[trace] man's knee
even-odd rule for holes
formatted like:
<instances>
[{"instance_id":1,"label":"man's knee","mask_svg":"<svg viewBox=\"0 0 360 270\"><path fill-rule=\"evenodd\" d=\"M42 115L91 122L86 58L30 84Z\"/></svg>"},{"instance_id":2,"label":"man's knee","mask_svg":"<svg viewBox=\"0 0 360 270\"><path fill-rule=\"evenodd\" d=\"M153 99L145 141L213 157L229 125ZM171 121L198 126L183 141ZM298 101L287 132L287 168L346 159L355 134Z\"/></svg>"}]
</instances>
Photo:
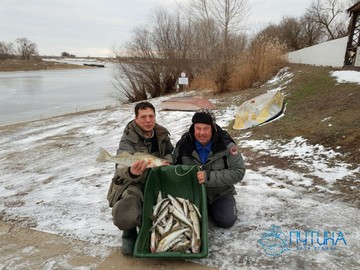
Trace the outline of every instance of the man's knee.
<instances>
[{"instance_id":1,"label":"man's knee","mask_svg":"<svg viewBox=\"0 0 360 270\"><path fill-rule=\"evenodd\" d=\"M218 226L226 228L233 226L237 219L236 202L233 196L233 195L228 194L230 195L225 195L219 198L211 205L211 209L213 220Z\"/></svg>"},{"instance_id":2,"label":"man's knee","mask_svg":"<svg viewBox=\"0 0 360 270\"><path fill-rule=\"evenodd\" d=\"M140 225L141 215L142 209L140 200L134 196L128 196L123 198L116 202L112 209L113 221L116 226L121 230L129 230L135 227Z\"/></svg>"},{"instance_id":3,"label":"man's knee","mask_svg":"<svg viewBox=\"0 0 360 270\"><path fill-rule=\"evenodd\" d=\"M214 223L220 227L227 228L229 228L233 226L237 219L237 216L235 215L229 214L231 215L226 215L222 213L214 213L213 219Z\"/></svg>"}]
</instances>

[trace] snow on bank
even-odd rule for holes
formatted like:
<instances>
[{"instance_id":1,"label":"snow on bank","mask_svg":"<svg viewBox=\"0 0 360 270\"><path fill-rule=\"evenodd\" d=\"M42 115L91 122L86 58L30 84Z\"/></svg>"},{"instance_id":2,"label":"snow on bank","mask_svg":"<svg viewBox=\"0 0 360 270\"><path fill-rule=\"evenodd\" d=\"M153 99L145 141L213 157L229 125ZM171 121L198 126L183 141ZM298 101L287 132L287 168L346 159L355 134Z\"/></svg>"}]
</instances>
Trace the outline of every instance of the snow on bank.
<instances>
[{"instance_id":1,"label":"snow on bank","mask_svg":"<svg viewBox=\"0 0 360 270\"><path fill-rule=\"evenodd\" d=\"M334 71L330 73L332 75L330 76L336 77L337 82L340 83L355 83L360 84L360 72L356 71Z\"/></svg>"},{"instance_id":2,"label":"snow on bank","mask_svg":"<svg viewBox=\"0 0 360 270\"><path fill-rule=\"evenodd\" d=\"M331 149L327 149L321 145L311 145L307 144L306 139L299 137L295 137L292 141L288 142L254 140L248 140L243 142L243 145L250 147L260 153L283 158L290 158L298 161L296 163L299 167L306 168L310 170L309 174L315 176L319 177L332 184L336 182L336 180L340 180L357 172L360 172L359 168L352 170L350 169L350 165L342 162L338 162L337 158L342 156L342 154L338 153Z\"/></svg>"},{"instance_id":3,"label":"snow on bank","mask_svg":"<svg viewBox=\"0 0 360 270\"><path fill-rule=\"evenodd\" d=\"M360 244L359 207L335 199L330 195L341 192L334 189L334 184L345 179L356 181L358 171L349 169L348 164L334 162L340 154L319 145L315 146L310 145L302 138L298 137L289 142L251 140L251 132L237 138L241 146L250 149L254 155L265 155L294 160L300 169L280 168L265 163L260 167L248 169L244 180L236 186L236 196L239 219L231 229L217 228L210 223L209 234L209 257L194 262L224 269L257 269L261 268L284 269L306 268L310 269L354 269L359 268L360 257L359 252ZM110 253L112 247L121 247L121 232L112 224L111 211L105 198L115 165L108 163L97 164L95 160L100 146L115 154L124 127L133 117L133 105L127 105L120 108L68 116L28 123L7 131L0 129L0 144L2 149L0 156L0 198L2 202L0 212L4 221L16 220L18 224L30 227L35 229L89 242L97 246L88 253L105 257ZM303 250L289 244L286 251L275 256L271 256L265 253L265 246L258 243L262 236L273 225L279 226L284 234L296 241L295 232L300 232L302 241L306 231L314 230L345 233L346 246L341 239L337 244L335 250ZM167 127L171 133L171 139L174 145L189 127L193 113L186 112L157 111L157 122ZM216 111L217 123L224 127L234 118L235 107L230 106L225 109ZM158 109L162 98L151 100ZM246 164L251 165L251 160L245 156ZM4 257L0 263L7 265Z\"/></svg>"}]
</instances>

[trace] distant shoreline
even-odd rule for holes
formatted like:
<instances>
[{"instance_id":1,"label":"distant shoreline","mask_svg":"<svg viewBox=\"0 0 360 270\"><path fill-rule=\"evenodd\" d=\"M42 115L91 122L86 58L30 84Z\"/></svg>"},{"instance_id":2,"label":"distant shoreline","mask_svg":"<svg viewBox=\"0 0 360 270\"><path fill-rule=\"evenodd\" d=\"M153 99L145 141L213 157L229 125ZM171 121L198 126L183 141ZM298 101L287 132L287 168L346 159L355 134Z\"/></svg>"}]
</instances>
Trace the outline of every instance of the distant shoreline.
<instances>
[{"instance_id":1,"label":"distant shoreline","mask_svg":"<svg viewBox=\"0 0 360 270\"><path fill-rule=\"evenodd\" d=\"M4 60L0 60L0 72L23 71L46 70L50 70L73 69L86 69L93 68L87 66L67 63L63 62L51 61L44 61L41 59L20 60L18 59L6 59Z\"/></svg>"}]
</instances>

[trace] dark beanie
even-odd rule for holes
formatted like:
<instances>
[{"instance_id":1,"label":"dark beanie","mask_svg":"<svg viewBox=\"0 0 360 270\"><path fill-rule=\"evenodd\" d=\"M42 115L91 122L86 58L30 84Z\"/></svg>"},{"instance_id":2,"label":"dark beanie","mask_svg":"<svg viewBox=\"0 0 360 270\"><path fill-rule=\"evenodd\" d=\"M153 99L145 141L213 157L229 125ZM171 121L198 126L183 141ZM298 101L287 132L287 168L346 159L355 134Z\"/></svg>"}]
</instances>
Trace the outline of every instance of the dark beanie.
<instances>
[{"instance_id":1,"label":"dark beanie","mask_svg":"<svg viewBox=\"0 0 360 270\"><path fill-rule=\"evenodd\" d=\"M192 119L192 123L201 123L208 124L212 125L215 124L215 117L213 113L209 110L205 110L203 109L198 111L193 115Z\"/></svg>"}]
</instances>

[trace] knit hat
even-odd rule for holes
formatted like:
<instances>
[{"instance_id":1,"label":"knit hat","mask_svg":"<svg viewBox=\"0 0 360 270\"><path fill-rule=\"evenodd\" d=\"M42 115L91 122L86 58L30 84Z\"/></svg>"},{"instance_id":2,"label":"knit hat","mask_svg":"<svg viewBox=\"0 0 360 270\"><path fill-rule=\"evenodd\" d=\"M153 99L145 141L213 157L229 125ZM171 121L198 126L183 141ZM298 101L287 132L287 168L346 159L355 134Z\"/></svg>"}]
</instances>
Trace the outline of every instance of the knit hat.
<instances>
[{"instance_id":1,"label":"knit hat","mask_svg":"<svg viewBox=\"0 0 360 270\"><path fill-rule=\"evenodd\" d=\"M209 124L213 126L215 126L216 119L214 114L211 110L202 108L196 111L192 118L192 123L200 123Z\"/></svg>"}]
</instances>

